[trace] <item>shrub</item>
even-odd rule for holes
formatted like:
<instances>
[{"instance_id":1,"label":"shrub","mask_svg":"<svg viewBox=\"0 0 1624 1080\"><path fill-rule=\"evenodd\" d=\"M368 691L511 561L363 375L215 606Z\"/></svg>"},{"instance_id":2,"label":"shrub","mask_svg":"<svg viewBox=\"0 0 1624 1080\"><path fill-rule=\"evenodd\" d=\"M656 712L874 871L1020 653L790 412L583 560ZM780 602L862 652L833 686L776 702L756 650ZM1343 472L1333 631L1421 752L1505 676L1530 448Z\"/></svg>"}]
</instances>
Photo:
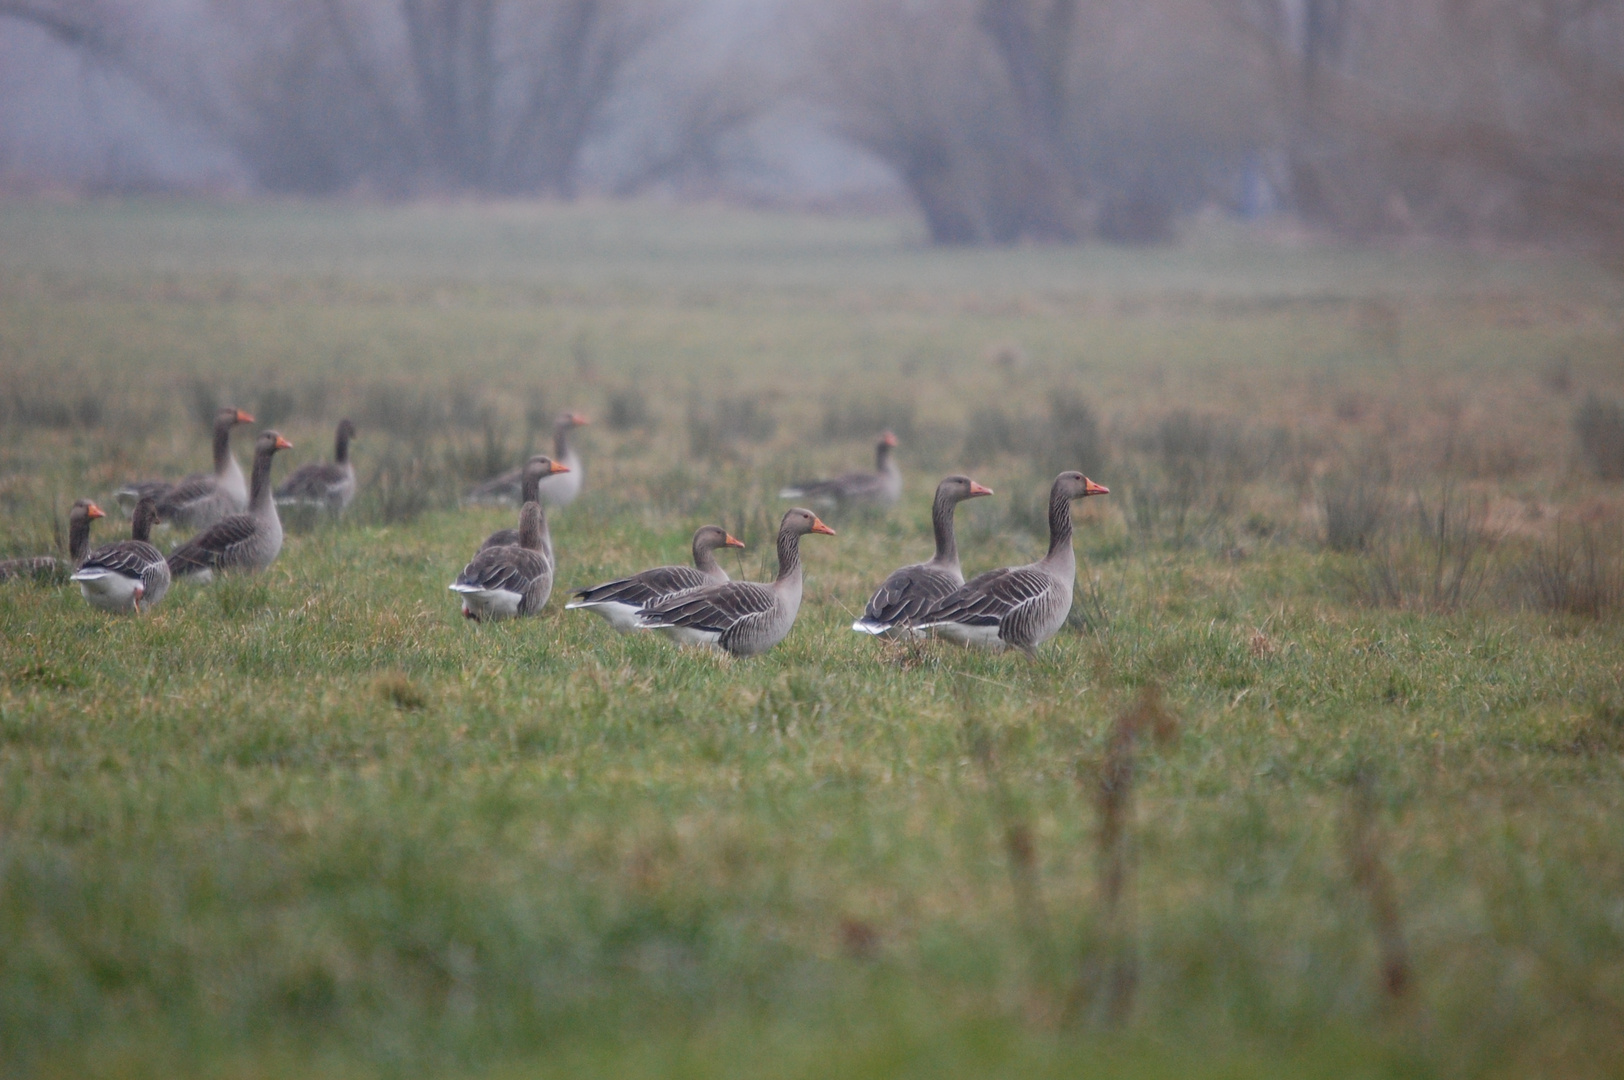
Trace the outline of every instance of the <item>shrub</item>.
<instances>
[{"instance_id":1,"label":"shrub","mask_svg":"<svg viewBox=\"0 0 1624 1080\"><path fill-rule=\"evenodd\" d=\"M1596 475L1604 479L1624 479L1624 407L1616 402L1604 401L1592 392L1575 412L1574 427L1582 455Z\"/></svg>"},{"instance_id":2,"label":"shrub","mask_svg":"<svg viewBox=\"0 0 1624 1080\"><path fill-rule=\"evenodd\" d=\"M1554 539L1535 548L1518 569L1517 574L1531 604L1542 610L1598 618L1617 610L1624 602L1624 558L1611 530L1599 530L1583 524L1576 535L1567 530L1559 529Z\"/></svg>"},{"instance_id":3,"label":"shrub","mask_svg":"<svg viewBox=\"0 0 1624 1080\"><path fill-rule=\"evenodd\" d=\"M1367 551L1386 526L1390 513L1390 466L1384 455L1366 454L1362 462L1328 474L1317 484L1317 497L1325 522L1324 545L1332 550L1344 552Z\"/></svg>"},{"instance_id":4,"label":"shrub","mask_svg":"<svg viewBox=\"0 0 1624 1080\"><path fill-rule=\"evenodd\" d=\"M695 457L712 457L730 455L740 441L760 442L771 438L777 429L777 419L761 396L746 395L719 399L707 407L696 398L691 398L688 407L688 420L690 451Z\"/></svg>"},{"instance_id":5,"label":"shrub","mask_svg":"<svg viewBox=\"0 0 1624 1080\"><path fill-rule=\"evenodd\" d=\"M652 418L645 396L635 387L627 387L609 395L606 423L609 428L618 431L647 428L652 427Z\"/></svg>"},{"instance_id":6,"label":"shrub","mask_svg":"<svg viewBox=\"0 0 1624 1080\"><path fill-rule=\"evenodd\" d=\"M1349 578L1357 596L1369 605L1433 611L1454 611L1470 603L1482 589L1486 577L1487 557L1494 544L1487 526L1487 502L1461 494L1451 485L1446 485L1434 501L1417 492L1410 513L1399 518L1395 526L1382 532L1372 543Z\"/></svg>"}]
</instances>

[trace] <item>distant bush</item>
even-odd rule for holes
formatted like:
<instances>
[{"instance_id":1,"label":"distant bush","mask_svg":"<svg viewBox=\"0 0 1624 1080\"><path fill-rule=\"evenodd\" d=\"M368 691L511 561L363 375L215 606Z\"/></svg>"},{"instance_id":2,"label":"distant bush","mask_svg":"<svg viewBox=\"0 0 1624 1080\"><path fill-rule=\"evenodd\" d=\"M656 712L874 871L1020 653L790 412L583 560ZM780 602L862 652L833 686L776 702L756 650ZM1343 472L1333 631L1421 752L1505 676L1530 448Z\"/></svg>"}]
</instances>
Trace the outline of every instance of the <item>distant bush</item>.
<instances>
[{"instance_id":1,"label":"distant bush","mask_svg":"<svg viewBox=\"0 0 1624 1080\"><path fill-rule=\"evenodd\" d=\"M1358 599L1371 606L1433 611L1454 611L1475 600L1486 582L1488 557L1495 543L1487 526L1487 502L1464 494L1447 484L1432 500L1417 492L1406 514L1395 515L1394 525L1376 536L1348 578Z\"/></svg>"},{"instance_id":2,"label":"distant bush","mask_svg":"<svg viewBox=\"0 0 1624 1080\"><path fill-rule=\"evenodd\" d=\"M1387 524L1391 512L1390 467L1385 455L1367 454L1362 460L1324 476L1317 486L1316 494L1324 519L1324 545L1331 550L1343 552L1361 552L1370 548Z\"/></svg>"},{"instance_id":3,"label":"distant bush","mask_svg":"<svg viewBox=\"0 0 1624 1080\"><path fill-rule=\"evenodd\" d=\"M1004 453L1020 454L1029 458L1037 471L1050 476L1066 470L1099 471L1108 459L1105 438L1100 424L1089 402L1066 390L1055 390L1049 396L1047 416L1014 416L995 406L986 406L971 412L962 456L968 465L980 464Z\"/></svg>"},{"instance_id":4,"label":"distant bush","mask_svg":"<svg viewBox=\"0 0 1624 1080\"><path fill-rule=\"evenodd\" d=\"M1592 392L1575 412L1574 426L1581 452L1595 474L1604 479L1624 479L1624 406L1612 401L1604 401Z\"/></svg>"},{"instance_id":5,"label":"distant bush","mask_svg":"<svg viewBox=\"0 0 1624 1080\"><path fill-rule=\"evenodd\" d=\"M1606 616L1624 606L1624 552L1616 538L1616 529L1598 529L1583 524L1575 533L1559 528L1556 537L1532 550L1515 572L1533 606L1541 610L1597 618Z\"/></svg>"},{"instance_id":6,"label":"distant bush","mask_svg":"<svg viewBox=\"0 0 1624 1080\"><path fill-rule=\"evenodd\" d=\"M636 387L629 386L613 393L609 396L606 422L608 427L617 431L648 428L652 426L653 419L645 397Z\"/></svg>"}]
</instances>

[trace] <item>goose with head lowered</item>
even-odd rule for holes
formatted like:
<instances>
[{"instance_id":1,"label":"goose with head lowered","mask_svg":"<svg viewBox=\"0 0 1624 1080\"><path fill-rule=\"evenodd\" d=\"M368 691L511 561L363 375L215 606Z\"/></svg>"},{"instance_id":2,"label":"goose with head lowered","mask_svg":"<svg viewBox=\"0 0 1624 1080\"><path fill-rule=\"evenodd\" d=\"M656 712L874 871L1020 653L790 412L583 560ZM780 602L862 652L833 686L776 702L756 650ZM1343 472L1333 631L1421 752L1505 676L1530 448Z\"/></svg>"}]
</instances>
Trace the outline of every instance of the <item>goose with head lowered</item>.
<instances>
[{"instance_id":1,"label":"goose with head lowered","mask_svg":"<svg viewBox=\"0 0 1624 1080\"><path fill-rule=\"evenodd\" d=\"M150 496L144 496L137 503L133 513L131 538L100 546L85 559L70 579L80 585L82 595L94 608L115 613L140 613L159 603L169 588L171 574L164 555L149 542L151 529L158 519L156 501Z\"/></svg>"},{"instance_id":2,"label":"goose with head lowered","mask_svg":"<svg viewBox=\"0 0 1624 1080\"><path fill-rule=\"evenodd\" d=\"M550 596L553 582L553 560L541 549L543 508L538 501L528 501L520 508L518 543L482 547L448 588L461 597L463 614L474 621L491 621L540 614Z\"/></svg>"},{"instance_id":3,"label":"goose with head lowered","mask_svg":"<svg viewBox=\"0 0 1624 1080\"><path fill-rule=\"evenodd\" d=\"M876 446L876 466L874 472L854 472L828 479L801 482L782 489L778 497L786 499L804 499L815 504L842 508L855 505L886 508L895 504L901 494L902 477L894 456L897 439L891 431L884 431Z\"/></svg>"},{"instance_id":4,"label":"goose with head lowered","mask_svg":"<svg viewBox=\"0 0 1624 1080\"><path fill-rule=\"evenodd\" d=\"M1076 571L1071 506L1073 499L1109 494L1109 490L1077 472L1061 473L1051 487L1049 510L1050 546L1045 557L1029 565L992 570L977 576L919 615L914 625L957 643L999 650L1011 645L1030 653L1059 630L1070 611Z\"/></svg>"},{"instance_id":5,"label":"goose with head lowered","mask_svg":"<svg viewBox=\"0 0 1624 1080\"><path fill-rule=\"evenodd\" d=\"M131 511L142 496L150 496L155 499L160 520L193 530L203 529L229 515L244 512L249 504L249 491L239 464L230 449L230 436L235 425L253 422L254 417L243 410L227 406L217 411L213 427L213 473L190 475L177 482L150 480L128 484L114 494L125 511Z\"/></svg>"},{"instance_id":6,"label":"goose with head lowered","mask_svg":"<svg viewBox=\"0 0 1624 1080\"><path fill-rule=\"evenodd\" d=\"M557 475L543 479L539 488L540 500L555 507L567 506L581 491L584 479L584 471L580 457L570 442L570 434L575 428L589 424L587 417L577 412L564 412L557 418L554 429L554 449L551 458L566 467ZM509 470L481 484L469 493L467 502L477 505L512 505L523 500L523 465Z\"/></svg>"},{"instance_id":7,"label":"goose with head lowered","mask_svg":"<svg viewBox=\"0 0 1624 1080\"><path fill-rule=\"evenodd\" d=\"M350 504L356 491L355 469L350 459L350 445L355 435L355 428L351 420L344 418L336 428L334 461L330 462L311 462L296 468L275 490L274 497L279 506L289 507L302 506L339 514Z\"/></svg>"},{"instance_id":8,"label":"goose with head lowered","mask_svg":"<svg viewBox=\"0 0 1624 1080\"><path fill-rule=\"evenodd\" d=\"M794 508L785 513L777 536L778 576L772 583L732 582L710 585L679 593L645 605L639 612L639 626L657 630L679 643L711 646L737 656L752 656L768 651L786 636L794 624L802 596L803 576L798 540L807 533L836 534L808 509Z\"/></svg>"},{"instance_id":9,"label":"goose with head lowered","mask_svg":"<svg viewBox=\"0 0 1624 1080\"><path fill-rule=\"evenodd\" d=\"M993 495L991 490L962 475L945 477L938 485L932 508L932 521L935 540L935 555L931 560L902 567L889 575L870 599L861 618L853 623L852 630L878 636L920 636L912 624L921 614L964 584L954 533L954 512L958 503L971 498Z\"/></svg>"},{"instance_id":10,"label":"goose with head lowered","mask_svg":"<svg viewBox=\"0 0 1624 1080\"><path fill-rule=\"evenodd\" d=\"M568 472L568 467L554 461L546 455L539 454L533 456L526 464L522 482L523 503L537 502L540 507L540 548L550 564L556 565L545 503L541 502L539 492L541 485L548 477ZM509 527L496 530L486 538L480 548L519 544L519 529Z\"/></svg>"},{"instance_id":11,"label":"goose with head lowered","mask_svg":"<svg viewBox=\"0 0 1624 1080\"><path fill-rule=\"evenodd\" d=\"M283 540L283 530L272 493L270 478L273 457L277 452L293 445L274 430L266 430L257 439L251 478L250 500L247 512L228 516L193 537L170 554L168 562L172 577L208 582L216 572L232 570L260 571L269 566L279 554Z\"/></svg>"},{"instance_id":12,"label":"goose with head lowered","mask_svg":"<svg viewBox=\"0 0 1624 1080\"><path fill-rule=\"evenodd\" d=\"M744 548L744 544L718 525L706 525L697 530L692 541L693 566L672 565L653 568L615 581L577 591L573 600L566 604L566 610L583 609L602 616L619 632L630 633L642 628L638 612L645 607L658 604L679 593L707 586L724 584L730 581L728 574L716 561L715 551L723 547Z\"/></svg>"},{"instance_id":13,"label":"goose with head lowered","mask_svg":"<svg viewBox=\"0 0 1624 1080\"><path fill-rule=\"evenodd\" d=\"M0 581L29 578L45 581L53 580L58 581L72 569L76 569L85 559L89 550L91 522L106 515L93 500L81 498L72 505L69 512L68 550L71 566L64 567L61 560L54 556L38 556L14 558L0 561Z\"/></svg>"}]
</instances>

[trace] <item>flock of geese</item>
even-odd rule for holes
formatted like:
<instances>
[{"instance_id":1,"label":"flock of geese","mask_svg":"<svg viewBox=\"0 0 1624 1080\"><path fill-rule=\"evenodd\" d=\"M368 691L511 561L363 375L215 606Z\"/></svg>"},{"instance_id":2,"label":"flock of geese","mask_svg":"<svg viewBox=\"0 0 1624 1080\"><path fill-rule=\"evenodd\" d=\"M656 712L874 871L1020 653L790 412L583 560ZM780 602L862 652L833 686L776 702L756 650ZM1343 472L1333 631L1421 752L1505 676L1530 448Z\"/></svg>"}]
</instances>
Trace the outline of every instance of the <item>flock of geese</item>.
<instances>
[{"instance_id":1,"label":"flock of geese","mask_svg":"<svg viewBox=\"0 0 1624 1080\"><path fill-rule=\"evenodd\" d=\"M278 507L305 506L340 515L357 492L349 448L356 431L348 418L337 424L333 461L303 465L273 489L271 477L274 456L292 445L274 430L259 433L247 481L229 446L234 427L255 421L242 409L227 407L218 411L213 428L214 469L175 481L143 480L119 488L114 497L131 518L131 538L89 549L91 522L106 515L92 499L77 500L69 514L70 577L88 603L103 611L140 613L159 603L177 577L207 583L216 573L264 570L277 558L284 538ZM934 635L969 647L1033 650L1057 632L1069 614L1075 578L1071 502L1110 492L1078 472L1063 472L1052 483L1048 511L1050 538L1047 554L1031 564L991 570L965 581L955 540L954 515L958 503L994 492L964 475L947 476L938 484L931 510L936 552L929 560L897 568L875 591L852 630L893 639ZM704 525L692 537L693 566L661 566L575 592L565 609L594 612L623 634L651 630L680 644L710 647L738 656L757 656L783 640L795 622L803 592L802 536L836 533L810 510L796 507L784 513L776 540L779 573L771 583L733 581L715 559L719 548L745 546L720 526ZM551 597L556 563L546 508L567 506L583 488L584 470L569 435L588 419L571 411L557 418L553 449L474 488L467 501L477 504L519 504L517 526L490 534L450 586L468 619L484 622L538 614ZM877 443L875 469L785 487L780 497L829 506L893 506L902 492L894 434L885 431ZM44 556L0 562L0 579L50 574L61 569L56 559ZM150 540L160 522L194 531L166 557Z\"/></svg>"}]
</instances>

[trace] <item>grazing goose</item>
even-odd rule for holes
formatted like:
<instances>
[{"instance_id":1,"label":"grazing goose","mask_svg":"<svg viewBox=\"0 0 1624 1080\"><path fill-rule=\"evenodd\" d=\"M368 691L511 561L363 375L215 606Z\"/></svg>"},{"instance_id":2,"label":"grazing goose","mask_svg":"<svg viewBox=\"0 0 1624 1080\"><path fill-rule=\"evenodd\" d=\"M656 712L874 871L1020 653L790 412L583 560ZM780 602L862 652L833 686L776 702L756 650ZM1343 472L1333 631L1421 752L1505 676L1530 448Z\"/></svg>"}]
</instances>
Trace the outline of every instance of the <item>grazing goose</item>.
<instances>
[{"instance_id":1,"label":"grazing goose","mask_svg":"<svg viewBox=\"0 0 1624 1080\"><path fill-rule=\"evenodd\" d=\"M1072 541L1071 500L1110 492L1087 478L1079 471L1059 474L1052 486L1049 505L1050 549L1043 559L1024 566L993 570L977 576L919 616L914 624L955 642L998 650L1008 645L1030 652L1058 631L1070 611L1076 567Z\"/></svg>"},{"instance_id":2,"label":"grazing goose","mask_svg":"<svg viewBox=\"0 0 1624 1080\"><path fill-rule=\"evenodd\" d=\"M785 513L777 538L779 574L773 583L727 582L679 593L648 604L639 611L639 625L660 631L681 644L710 645L737 656L751 656L766 652L785 637L793 625L802 599L803 575L799 546L800 537L809 533L836 534L809 510L794 507Z\"/></svg>"},{"instance_id":3,"label":"grazing goose","mask_svg":"<svg viewBox=\"0 0 1624 1080\"><path fill-rule=\"evenodd\" d=\"M231 514L245 512L250 496L240 466L230 450L230 435L236 424L253 422L254 417L245 411L232 407L223 407L217 412L213 428L213 472L208 474L192 474L175 483L161 480L140 481L127 485L115 493L115 497L126 512L131 512L141 497L151 495L156 501L160 520L193 530L202 529Z\"/></svg>"},{"instance_id":4,"label":"grazing goose","mask_svg":"<svg viewBox=\"0 0 1624 1080\"><path fill-rule=\"evenodd\" d=\"M644 607L659 604L679 592L729 582L728 573L718 564L714 552L721 547L744 547L743 543L717 525L706 525L697 530L692 541L693 566L670 565L650 569L631 576L577 591L575 599L566 604L566 609L585 609L602 616L619 632L629 633L641 628L637 613Z\"/></svg>"},{"instance_id":5,"label":"grazing goose","mask_svg":"<svg viewBox=\"0 0 1624 1080\"><path fill-rule=\"evenodd\" d=\"M251 481L251 493L247 512L227 516L197 535L170 554L168 564L174 578L187 577L202 582L209 582L217 570L263 570L275 560L282 546L283 530L272 493L270 475L274 453L293 446L276 431L266 430L257 439Z\"/></svg>"},{"instance_id":6,"label":"grazing goose","mask_svg":"<svg viewBox=\"0 0 1624 1080\"><path fill-rule=\"evenodd\" d=\"M538 454L533 456L526 464L522 482L523 503L540 502L539 489L545 477L569 471L568 467L554 461L545 455ZM556 565L545 504L541 504L540 539L540 548L550 564ZM519 544L519 531L514 528L504 528L495 531L486 538L481 548Z\"/></svg>"},{"instance_id":7,"label":"grazing goose","mask_svg":"<svg viewBox=\"0 0 1624 1080\"><path fill-rule=\"evenodd\" d=\"M554 451L551 458L566 467L557 475L543 480L540 486L541 501L557 507L566 506L576 498L583 486L584 472L579 456L569 442L569 434L574 428L588 424L589 420L581 413L567 412L559 415L554 428ZM511 505L523 499L522 486L523 466L509 470L481 484L470 492L467 501L477 505Z\"/></svg>"},{"instance_id":8,"label":"grazing goose","mask_svg":"<svg viewBox=\"0 0 1624 1080\"><path fill-rule=\"evenodd\" d=\"M550 596L553 580L553 563L541 548L543 513L540 502L528 501L522 506L519 517L519 543L482 547L448 588L461 596L464 617L478 621L497 620L540 613Z\"/></svg>"},{"instance_id":9,"label":"grazing goose","mask_svg":"<svg viewBox=\"0 0 1624 1080\"><path fill-rule=\"evenodd\" d=\"M85 559L89 549L91 522L95 519L105 517L105 513L91 499L78 499L69 510L69 557L72 568L77 568ZM0 581L26 578L59 580L67 570L55 556L32 556L0 561Z\"/></svg>"},{"instance_id":10,"label":"grazing goose","mask_svg":"<svg viewBox=\"0 0 1624 1080\"><path fill-rule=\"evenodd\" d=\"M330 462L314 462L306 464L293 471L275 491L275 499L279 506L303 506L327 510L335 514L341 513L350 503L356 491L355 471L349 455L350 445L356 431L351 420L345 418L340 421L336 430L334 460Z\"/></svg>"},{"instance_id":11,"label":"grazing goose","mask_svg":"<svg viewBox=\"0 0 1624 1080\"><path fill-rule=\"evenodd\" d=\"M139 612L149 609L161 601L171 583L171 574L163 554L149 542L151 528L158 520L156 501L150 496L144 496L137 502L133 514L131 539L110 543L99 547L85 559L70 579L78 584L85 599L96 608L114 613Z\"/></svg>"},{"instance_id":12,"label":"grazing goose","mask_svg":"<svg viewBox=\"0 0 1624 1080\"><path fill-rule=\"evenodd\" d=\"M931 560L902 567L889 575L870 599L863 616L853 623L852 630L873 635L921 636L911 625L918 616L964 584L954 533L954 514L957 504L970 498L993 495L991 490L961 475L943 478L938 486L932 508L932 521L935 538L935 555Z\"/></svg>"},{"instance_id":13,"label":"grazing goose","mask_svg":"<svg viewBox=\"0 0 1624 1080\"><path fill-rule=\"evenodd\" d=\"M780 490L780 499L806 499L820 505L843 507L850 504L890 507L901 495L902 478L893 453L898 441L892 432L884 431L876 447L876 467L874 472L854 472L830 479L802 482Z\"/></svg>"}]
</instances>

